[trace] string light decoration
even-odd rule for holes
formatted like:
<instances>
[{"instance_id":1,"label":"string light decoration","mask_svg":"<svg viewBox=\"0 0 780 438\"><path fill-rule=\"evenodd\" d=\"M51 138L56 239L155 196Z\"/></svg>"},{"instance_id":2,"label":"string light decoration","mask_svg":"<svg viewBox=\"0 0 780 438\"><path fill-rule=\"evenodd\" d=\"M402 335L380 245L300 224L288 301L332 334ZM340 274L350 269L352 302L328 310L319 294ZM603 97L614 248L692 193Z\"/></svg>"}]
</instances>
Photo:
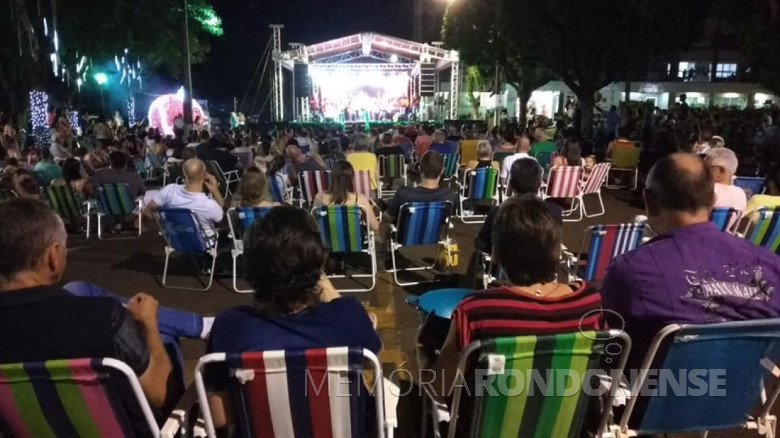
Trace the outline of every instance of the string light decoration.
<instances>
[{"instance_id":1,"label":"string light decoration","mask_svg":"<svg viewBox=\"0 0 780 438\"><path fill-rule=\"evenodd\" d=\"M164 135L174 135L174 122L177 117L182 117L183 113L183 93L169 94L160 96L153 101L149 109L148 116L149 125L162 131ZM193 99L193 120L200 118L200 120L205 120L205 114L199 103Z\"/></svg>"},{"instance_id":2,"label":"string light decoration","mask_svg":"<svg viewBox=\"0 0 780 438\"><path fill-rule=\"evenodd\" d=\"M35 143L38 148L49 146L50 139L47 120L47 113L49 101L49 97L47 93L43 91L31 91L29 94L31 121Z\"/></svg>"},{"instance_id":3,"label":"string light decoration","mask_svg":"<svg viewBox=\"0 0 780 438\"><path fill-rule=\"evenodd\" d=\"M128 126L132 126L136 123L136 119L135 108L136 108L135 101L135 96L131 95L127 98L126 106L127 104L127 122Z\"/></svg>"},{"instance_id":4,"label":"string light decoration","mask_svg":"<svg viewBox=\"0 0 780 438\"><path fill-rule=\"evenodd\" d=\"M78 111L68 111L67 113L67 117L69 121L70 126L74 133L79 131L79 115Z\"/></svg>"}]
</instances>

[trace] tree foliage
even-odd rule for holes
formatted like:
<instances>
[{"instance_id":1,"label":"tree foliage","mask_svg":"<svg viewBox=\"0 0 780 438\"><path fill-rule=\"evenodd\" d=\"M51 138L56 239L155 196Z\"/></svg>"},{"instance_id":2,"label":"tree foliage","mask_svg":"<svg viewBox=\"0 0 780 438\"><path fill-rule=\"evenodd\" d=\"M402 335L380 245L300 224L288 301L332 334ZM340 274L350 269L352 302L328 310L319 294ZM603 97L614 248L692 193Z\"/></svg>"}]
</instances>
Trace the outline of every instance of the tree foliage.
<instances>
[{"instance_id":1,"label":"tree foliage","mask_svg":"<svg viewBox=\"0 0 780 438\"><path fill-rule=\"evenodd\" d=\"M780 59L777 55L780 51L780 1L776 0L755 1L747 7L742 8L742 18L737 20L738 32L742 50L747 60L753 77L757 78L759 83L775 94L780 94Z\"/></svg>"}]
</instances>

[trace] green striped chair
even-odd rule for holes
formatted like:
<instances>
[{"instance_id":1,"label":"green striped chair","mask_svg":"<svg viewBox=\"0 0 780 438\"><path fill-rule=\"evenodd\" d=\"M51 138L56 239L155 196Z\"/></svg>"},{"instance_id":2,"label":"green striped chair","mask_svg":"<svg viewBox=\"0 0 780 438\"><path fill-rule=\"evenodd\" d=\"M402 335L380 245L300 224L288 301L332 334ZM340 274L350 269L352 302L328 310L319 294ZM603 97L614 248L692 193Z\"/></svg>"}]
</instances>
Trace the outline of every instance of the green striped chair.
<instances>
[{"instance_id":1,"label":"green striped chair","mask_svg":"<svg viewBox=\"0 0 780 438\"><path fill-rule=\"evenodd\" d=\"M375 289L377 269L376 250L374 236L366 222L367 212L358 206L326 206L314 208L312 214L316 220L324 246L332 253L343 254L366 254L371 260L371 274L343 275L333 275L329 278L370 278L371 282L369 288L347 289L338 289L342 292L367 292Z\"/></svg>"},{"instance_id":2,"label":"green striped chair","mask_svg":"<svg viewBox=\"0 0 780 438\"><path fill-rule=\"evenodd\" d=\"M140 238L142 234L142 222L143 198L139 198L134 201L130 194L128 185L120 183L102 184L97 189L97 205L98 235L99 239L104 240L102 233L102 221L104 216L111 216L115 223L120 223L127 217L133 215L137 216L138 224L138 235L130 238ZM126 237L113 238L116 239L125 239Z\"/></svg>"},{"instance_id":3,"label":"green striped chair","mask_svg":"<svg viewBox=\"0 0 780 438\"><path fill-rule=\"evenodd\" d=\"M70 436L95 437L174 436L184 423L174 418L184 413L175 410L161 430L158 425L137 378L128 365L116 359L81 359L59 360L32 363L0 364L0 430L14 437L59 437Z\"/></svg>"},{"instance_id":4,"label":"green striped chair","mask_svg":"<svg viewBox=\"0 0 780 438\"><path fill-rule=\"evenodd\" d=\"M780 206L773 209L763 208L754 212L750 215L750 219L747 232L744 234L746 239L758 246L764 247L777 254L780 254Z\"/></svg>"},{"instance_id":5,"label":"green striped chair","mask_svg":"<svg viewBox=\"0 0 780 438\"><path fill-rule=\"evenodd\" d=\"M469 406L461 411L461 404L465 396L462 386L455 386L450 413L449 437L455 437L458 431L470 437L519 437L552 438L580 436L591 391L583 391L583 387L591 387L590 376L605 374L601 368L610 368L615 372L622 372L628 357L630 338L620 330L601 331L586 331L546 335L537 335L499 338L474 342L467 346L460 356L458 371L470 381L469 375L476 376L477 385L471 384ZM435 432L440 421L447 421L434 408L432 417ZM605 411L599 427L601 432L607 428L609 411ZM606 402L610 404L619 387L614 384ZM459 415L466 415L470 424L458 426Z\"/></svg>"},{"instance_id":6,"label":"green striped chair","mask_svg":"<svg viewBox=\"0 0 780 438\"><path fill-rule=\"evenodd\" d=\"M72 225L77 225L81 218L86 218L86 237L88 240L90 233L91 218L93 206L91 202L83 200L81 196L72 190L71 185L51 185L45 188L45 196L48 203L53 210L66 222Z\"/></svg>"},{"instance_id":7,"label":"green striped chair","mask_svg":"<svg viewBox=\"0 0 780 438\"><path fill-rule=\"evenodd\" d=\"M215 176L221 189L224 189L224 196L227 197L231 192L230 185L239 181L240 179L238 170L234 170L229 172L224 172L221 168L218 162L211 160L205 162L207 172Z\"/></svg>"},{"instance_id":8,"label":"green striped chair","mask_svg":"<svg viewBox=\"0 0 780 438\"><path fill-rule=\"evenodd\" d=\"M498 170L492 167L486 167L468 171L464 174L462 184L459 184L460 188L460 206L458 214L458 218L464 223L470 224L479 223L484 223L487 215L480 215L476 214L476 207L483 207L497 205L498 199L499 174ZM471 211L466 208L465 202L470 202Z\"/></svg>"},{"instance_id":9,"label":"green striped chair","mask_svg":"<svg viewBox=\"0 0 780 438\"><path fill-rule=\"evenodd\" d=\"M443 157L444 171L441 179L448 180L457 177L458 171L460 164L460 159L459 154L443 154L442 157Z\"/></svg>"},{"instance_id":10,"label":"green striped chair","mask_svg":"<svg viewBox=\"0 0 780 438\"><path fill-rule=\"evenodd\" d=\"M394 179L403 179L403 184L405 187L408 183L407 170L407 164L405 156L400 154L393 154L391 155L383 155L379 156L379 170L380 186L380 197L384 194L391 195L395 192L392 189ZM381 181L387 179L389 182L387 189L384 189L384 183Z\"/></svg>"},{"instance_id":11,"label":"green striped chair","mask_svg":"<svg viewBox=\"0 0 780 438\"><path fill-rule=\"evenodd\" d=\"M18 197L16 193L13 190L9 189L0 189L0 202L7 200L16 198Z\"/></svg>"}]
</instances>

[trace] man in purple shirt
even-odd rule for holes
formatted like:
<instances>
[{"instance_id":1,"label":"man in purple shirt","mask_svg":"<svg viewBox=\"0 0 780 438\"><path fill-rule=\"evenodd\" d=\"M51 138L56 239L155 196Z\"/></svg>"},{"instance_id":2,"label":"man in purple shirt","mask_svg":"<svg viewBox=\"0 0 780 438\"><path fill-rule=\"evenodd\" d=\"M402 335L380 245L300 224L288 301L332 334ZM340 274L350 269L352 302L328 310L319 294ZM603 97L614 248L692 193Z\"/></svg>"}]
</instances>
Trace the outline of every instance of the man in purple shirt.
<instances>
[{"instance_id":1,"label":"man in purple shirt","mask_svg":"<svg viewBox=\"0 0 780 438\"><path fill-rule=\"evenodd\" d=\"M646 181L645 198L649 224L659 235L636 250L618 257L612 262L602 288L604 308L616 312L623 320L612 314L611 326L618 329L623 323L634 344L631 363L641 359L655 333L663 326L673 323L706 324L728 321L780 317L780 297L777 293L780 277L780 257L747 241L720 231L708 220L714 201L714 184L710 169L693 154L674 154L661 159L651 170Z\"/></svg>"}]
</instances>

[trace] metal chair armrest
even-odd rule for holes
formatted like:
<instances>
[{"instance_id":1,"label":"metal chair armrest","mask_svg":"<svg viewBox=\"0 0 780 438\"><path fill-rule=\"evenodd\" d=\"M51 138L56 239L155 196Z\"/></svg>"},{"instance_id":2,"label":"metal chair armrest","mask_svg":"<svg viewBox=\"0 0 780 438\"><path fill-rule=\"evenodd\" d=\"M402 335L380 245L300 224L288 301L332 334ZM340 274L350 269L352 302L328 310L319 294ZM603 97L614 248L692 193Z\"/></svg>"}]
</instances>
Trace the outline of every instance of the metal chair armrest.
<instances>
[{"instance_id":1,"label":"metal chair armrest","mask_svg":"<svg viewBox=\"0 0 780 438\"><path fill-rule=\"evenodd\" d=\"M160 438L172 438L177 436L178 432L187 428L191 421L197 420L197 410L195 410L195 418L191 418L191 413L193 413L193 408L198 405L198 397L196 388L193 383L187 389L165 422L160 431Z\"/></svg>"}]
</instances>

